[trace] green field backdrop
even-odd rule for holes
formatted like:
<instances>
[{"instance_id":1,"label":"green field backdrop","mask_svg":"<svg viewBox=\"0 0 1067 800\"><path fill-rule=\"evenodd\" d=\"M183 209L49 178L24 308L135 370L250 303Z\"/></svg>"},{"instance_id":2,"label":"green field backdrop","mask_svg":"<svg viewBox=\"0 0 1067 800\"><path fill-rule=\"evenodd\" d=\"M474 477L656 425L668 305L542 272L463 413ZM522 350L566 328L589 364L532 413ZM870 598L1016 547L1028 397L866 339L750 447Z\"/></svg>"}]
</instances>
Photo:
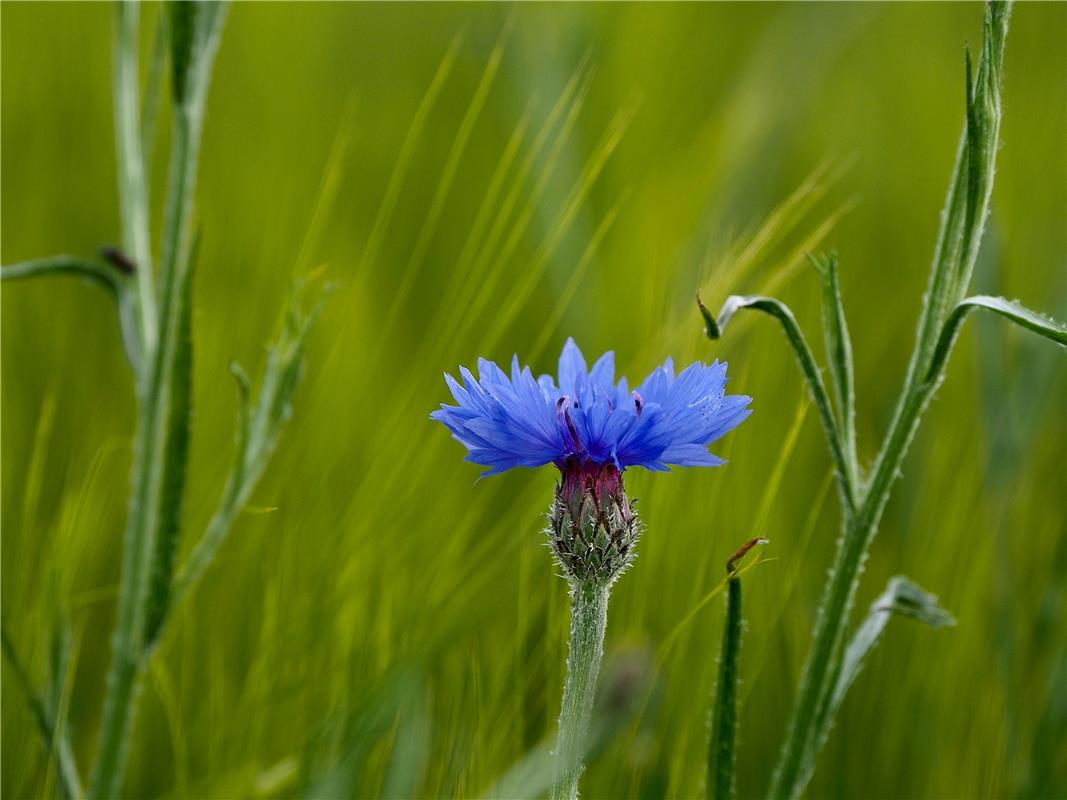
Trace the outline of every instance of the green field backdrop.
<instances>
[{"instance_id":1,"label":"green field backdrop","mask_svg":"<svg viewBox=\"0 0 1067 800\"><path fill-rule=\"evenodd\" d=\"M860 456L870 463L902 382L964 111L964 44L980 42L981 5L412 5L236 4L228 18L209 99L197 200L203 238L195 289L195 412L185 554L215 507L231 453L236 403L229 359L257 370L292 277L318 268L339 285L311 338L305 378L274 460L206 579L171 628L146 677L126 786L134 797L477 796L554 731L566 651L567 598L541 534L554 470L519 470L484 481L429 412L449 397L441 374L483 356L549 371L569 334L592 356L614 348L621 371L636 380L662 360L728 359L732 389L754 397L752 418L716 446L728 467L626 476L647 525L635 567L615 587L606 638L612 701L624 707L583 779L586 797L699 797L723 608L717 588L726 558L748 536L766 535L765 561L746 575L738 783L742 797L766 791L837 534L838 514L820 427L781 331L767 318L740 319L720 343L706 341L693 299L698 288L713 307L731 292L773 292L789 303L821 354L818 280L801 253L836 247L855 352ZM1062 797L1067 795L1067 366L1061 349L979 314L965 328L944 383L917 436L868 561L855 618L898 572L937 594L959 625L938 631L896 620L845 702L810 788L811 797ZM14 643L42 684L56 630L68 630L73 651L62 706L83 770L94 752L118 576L134 417L133 388L107 296L73 278L4 285L2 297L2 615ZM110 86L112 9L103 4L2 4L2 263L62 252L87 255L119 238ZM973 287L1067 318L1067 4L1019 5L1006 46L1002 138L992 216ZM2 795L52 797L57 787L24 703L4 664ZM154 230L158 231L166 165L166 123L153 156ZM146 5L142 21L146 57L159 7Z\"/></svg>"}]
</instances>

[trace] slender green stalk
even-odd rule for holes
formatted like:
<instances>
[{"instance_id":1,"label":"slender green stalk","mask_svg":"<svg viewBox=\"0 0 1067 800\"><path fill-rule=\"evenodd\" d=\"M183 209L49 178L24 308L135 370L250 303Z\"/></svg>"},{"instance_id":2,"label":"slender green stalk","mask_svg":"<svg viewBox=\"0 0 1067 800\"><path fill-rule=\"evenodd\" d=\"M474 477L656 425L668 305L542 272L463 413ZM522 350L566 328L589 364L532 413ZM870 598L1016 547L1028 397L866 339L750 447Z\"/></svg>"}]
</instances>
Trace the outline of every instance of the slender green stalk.
<instances>
[{"instance_id":1,"label":"slender green stalk","mask_svg":"<svg viewBox=\"0 0 1067 800\"><path fill-rule=\"evenodd\" d=\"M572 611L566 679L559 722L556 752L556 780L551 793L552 800L575 800L578 796L578 783L582 771L598 677L602 658L610 587L602 583L573 581L571 588Z\"/></svg>"},{"instance_id":2,"label":"slender green stalk","mask_svg":"<svg viewBox=\"0 0 1067 800\"><path fill-rule=\"evenodd\" d=\"M827 392L809 348L789 308L772 297L730 296L716 319L700 304L709 338L716 339L737 310L754 308L780 320L818 407L834 463L842 499L842 533L815 624L812 647L808 656L787 736L771 783L771 798L799 797L811 776L819 750L848 682L840 683L846 658L844 643L852 605L867 554L892 488L922 415L944 377L948 357L962 322L971 310L983 307L1060 344L1067 343L1067 327L1005 299L980 296L965 299L989 210L1000 121L999 85L1011 2L989 2L985 10L982 50L976 75L972 75L970 57L966 59L966 120L952 175L914 349L896 410L868 480L864 482L856 457L853 421L854 397L851 350L840 295L834 258L812 258L824 282L824 331L838 417L834 416Z\"/></svg>"},{"instance_id":3,"label":"slender green stalk","mask_svg":"<svg viewBox=\"0 0 1067 800\"><path fill-rule=\"evenodd\" d=\"M57 729L54 717L49 711L45 702L34 690L26 668L18 656L5 628L0 628L0 647L10 666L10 673L15 683L25 695L32 715L43 740L56 761L56 771L62 797L77 800L83 796L78 770L69 739L65 731Z\"/></svg>"},{"instance_id":4,"label":"slender green stalk","mask_svg":"<svg viewBox=\"0 0 1067 800\"><path fill-rule=\"evenodd\" d=\"M171 158L161 257L162 290L156 344L149 352L138 383L140 399L118 607L112 645L113 651L96 760L87 792L90 798L113 798L121 792L126 757L144 658L147 615L149 611L157 539L165 512L168 438L171 428L171 389L179 338L180 304L185 296L192 201L207 82L223 11L213 7L182 3L172 9L174 110ZM140 143L139 115L132 114L131 135ZM120 19L127 19L127 3L120 3Z\"/></svg>"},{"instance_id":5,"label":"slender green stalk","mask_svg":"<svg viewBox=\"0 0 1067 800\"><path fill-rule=\"evenodd\" d=\"M94 764L86 793L91 798L110 798L120 795L143 670L178 599L185 596L203 574L263 470L292 409L291 402L301 374L306 335L322 307L327 291L308 313L301 310L300 280L268 359L256 402L249 402L246 379L241 378L242 400L235 464L219 510L177 583L174 579L174 560L180 535L189 438L192 361L191 312L191 276L197 238L193 234L193 201L207 89L226 9L224 2L174 2L165 7L151 63L145 115L138 113L138 5L125 1L118 3L114 71L116 147L118 156L124 251L101 250L103 264L62 255L13 265L0 271L0 279L11 280L54 274L77 274L110 289L116 299L123 340L136 380L138 407L118 604L112 640L112 656ZM165 50L169 48L173 110L170 160L157 290L154 284L150 254L144 149L149 146ZM66 737L48 732L55 727L45 707L28 693L47 747L58 755L65 794L81 796L80 781ZM4 648L14 658L5 635Z\"/></svg>"},{"instance_id":6,"label":"slender green stalk","mask_svg":"<svg viewBox=\"0 0 1067 800\"><path fill-rule=\"evenodd\" d=\"M147 356L154 348L157 337L156 298L154 289L149 227L149 208L146 185L146 167L142 150L139 69L139 3L123 0L117 4L116 27L116 47L113 72L116 145L123 246L136 267L136 305L143 351Z\"/></svg>"},{"instance_id":7,"label":"slender green stalk","mask_svg":"<svg viewBox=\"0 0 1067 800\"><path fill-rule=\"evenodd\" d=\"M726 610L718 678L712 711L711 728L707 754L707 773L706 796L715 800L732 800L735 794L736 732L737 726L737 691L740 680L739 666L742 632L742 589L739 568L741 562L753 547L768 543L764 538L752 538L743 544L726 562L727 584Z\"/></svg>"},{"instance_id":8,"label":"slender green stalk","mask_svg":"<svg viewBox=\"0 0 1067 800\"><path fill-rule=\"evenodd\" d=\"M999 77L1011 5L996 3L987 7L982 56L976 81L972 81L969 58L966 77L967 117L946 204L916 345L898 406L868 483L861 495L855 515L843 514L841 539L816 621L813 644L807 660L785 744L772 781L771 798L798 797L811 777L819 745L819 714L830 698L840 667L846 630L862 567L892 487L925 408L944 375L945 357L935 360L935 352L944 352L937 345L952 310L965 293L978 251L990 200L999 125Z\"/></svg>"},{"instance_id":9,"label":"slender green stalk","mask_svg":"<svg viewBox=\"0 0 1067 800\"><path fill-rule=\"evenodd\" d=\"M707 759L708 769L708 797L717 800L728 800L734 796L736 744L736 701L739 676L738 667L741 639L742 586L740 578L733 574L727 584L726 614L720 658L720 665Z\"/></svg>"}]
</instances>

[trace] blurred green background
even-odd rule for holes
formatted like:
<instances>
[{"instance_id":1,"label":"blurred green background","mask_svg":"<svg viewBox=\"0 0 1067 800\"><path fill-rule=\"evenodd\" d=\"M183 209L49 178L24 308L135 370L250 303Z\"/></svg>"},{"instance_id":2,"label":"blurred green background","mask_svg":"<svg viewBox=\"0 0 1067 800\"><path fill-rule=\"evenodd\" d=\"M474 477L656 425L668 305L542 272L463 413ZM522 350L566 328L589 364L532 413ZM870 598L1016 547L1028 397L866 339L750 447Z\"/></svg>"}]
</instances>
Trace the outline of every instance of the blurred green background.
<instances>
[{"instance_id":1,"label":"blurred green background","mask_svg":"<svg viewBox=\"0 0 1067 800\"><path fill-rule=\"evenodd\" d=\"M614 589L607 643L613 688L632 710L587 769L585 797L696 797L701 791L707 716L721 631L721 597L705 602L735 546L756 533L770 538L764 562L746 576L739 794L766 791L838 529L825 443L780 330L767 319L740 321L719 344L706 341L692 299L698 287L714 307L730 292L773 291L789 303L818 345L818 281L799 256L806 248L837 248L856 357L860 453L873 459L908 358L963 111L963 46L980 42L981 5L536 5L236 4L227 23L209 102L197 199L204 235L195 293L195 415L185 553L213 511L229 459L236 403L227 361L257 367L292 276L322 265L339 286L312 337L306 376L273 464L206 579L171 629L147 676L126 783L129 796L210 797L320 795L468 797L482 792L554 729L564 665L568 599L539 533L554 481L551 468L474 481L479 471L428 413L448 396L441 374L483 356L549 369L568 334L592 357L614 348L622 372L636 379L662 360L729 359L732 389L754 396L754 416L713 449L731 462L725 469L627 475L647 525L636 566ZM1067 796L1067 518L1067 378L1062 351L1001 322L975 317L963 333L944 386L920 429L869 559L855 618L897 572L911 575L959 619L941 632L896 620L846 700L809 791L812 797ZM67 625L73 646L66 710L83 769L93 753L109 652L134 414L132 387L107 297L73 279L4 285L2 300L2 598L5 627L42 682L53 631ZM60 252L85 254L119 238L110 89L111 9L101 4L2 4L2 263ZM1067 5L1018 6L1007 45L1002 141L991 222L973 288L1067 317ZM52 796L56 788L17 687L3 681L2 793L9 797ZM157 142L152 181L157 232L167 149ZM145 6L143 46L147 53L159 7Z\"/></svg>"}]
</instances>

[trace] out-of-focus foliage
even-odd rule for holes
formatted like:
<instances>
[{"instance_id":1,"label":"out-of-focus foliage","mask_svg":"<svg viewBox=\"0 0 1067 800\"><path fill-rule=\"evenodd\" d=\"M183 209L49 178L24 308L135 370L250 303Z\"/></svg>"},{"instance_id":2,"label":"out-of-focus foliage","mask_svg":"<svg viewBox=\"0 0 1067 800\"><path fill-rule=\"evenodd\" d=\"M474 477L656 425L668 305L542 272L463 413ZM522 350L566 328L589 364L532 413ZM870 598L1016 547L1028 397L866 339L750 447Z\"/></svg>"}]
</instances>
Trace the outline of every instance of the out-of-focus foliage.
<instances>
[{"instance_id":1,"label":"out-of-focus foliage","mask_svg":"<svg viewBox=\"0 0 1067 800\"><path fill-rule=\"evenodd\" d=\"M648 527L635 568L615 587L606 651L629 656L643 677L617 683L633 711L598 748L583 781L588 796L695 796L705 769L706 715L723 621L712 592L726 556L751 535L768 536L767 562L746 575L737 772L739 796L763 792L780 742L837 529L826 450L796 370L779 330L738 319L723 343L704 340L692 298L698 288L713 307L728 293L775 293L814 332L822 290L803 250L836 247L854 352L860 457L869 462L903 377L962 115L961 46L978 41L980 15L970 5L471 6L239 4L230 10L208 103L198 200L202 237L195 294L194 463L185 508L190 530L203 530L232 459L232 357L255 368L291 278L321 264L340 285L309 341L305 381L272 465L200 587L166 632L148 679L126 786L134 796L286 796L332 784L365 795L471 796L486 790L553 730L562 680L567 600L540 533L552 488L551 470L515 472L472 485L479 470L426 414L447 396L441 373L480 355L504 362L514 353L544 371L568 334L591 353L614 347L621 371L635 377L663 359L728 358L733 389L755 397L753 419L724 442L729 469L627 477ZM866 608L891 575L903 572L937 595L959 624L936 634L921 626L890 626L845 699L810 788L813 796L1051 796L1067 788L1067 670L1065 473L1067 381L1062 350L978 314L963 330L947 378L921 428L876 540L858 607ZM133 418L132 388L107 296L71 278L2 288L2 598L5 626L40 686L53 686L83 766L93 750L117 581ZM2 263L60 252L88 254L119 237L110 90L111 9L102 5L2 5ZM990 226L971 289L1067 317L1067 41L1067 6L1026 4L1016 8L1005 63L1002 139ZM3 681L3 794L52 795L54 785L15 682ZM158 213L167 153L160 135L150 185ZM158 10L147 6L143 39L146 56ZM51 643L68 635L71 651L57 661Z\"/></svg>"}]
</instances>

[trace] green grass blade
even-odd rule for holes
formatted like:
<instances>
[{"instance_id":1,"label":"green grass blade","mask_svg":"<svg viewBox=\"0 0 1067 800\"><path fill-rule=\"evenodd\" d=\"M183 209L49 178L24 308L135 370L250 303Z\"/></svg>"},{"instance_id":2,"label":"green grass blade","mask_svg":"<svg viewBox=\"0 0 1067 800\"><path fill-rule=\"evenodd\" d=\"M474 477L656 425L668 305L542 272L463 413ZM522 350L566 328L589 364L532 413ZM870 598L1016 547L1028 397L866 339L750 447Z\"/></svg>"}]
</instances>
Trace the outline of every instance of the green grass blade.
<instances>
[{"instance_id":1,"label":"green grass blade","mask_svg":"<svg viewBox=\"0 0 1067 800\"><path fill-rule=\"evenodd\" d=\"M394 798L401 800L418 796L417 791L431 755L432 743L432 721L429 714L424 683L420 675L412 678L412 685L397 712L396 730L385 775L379 795L383 799Z\"/></svg>"},{"instance_id":2,"label":"green grass blade","mask_svg":"<svg viewBox=\"0 0 1067 800\"><path fill-rule=\"evenodd\" d=\"M402 729L413 713L421 714L419 707L425 690L424 677L418 669L408 665L398 665L385 676L360 700L347 708L333 709L330 716L321 723L309 743L301 796L308 798L362 797L366 787L361 786L372 754L399 722ZM391 760L397 768L396 758L407 759L408 766L415 766L424 754L397 752L395 743ZM388 780L378 793L383 790L399 789L401 785Z\"/></svg>"},{"instance_id":3,"label":"green grass blade","mask_svg":"<svg viewBox=\"0 0 1067 800\"><path fill-rule=\"evenodd\" d=\"M32 681L10 638L6 627L0 626L0 647L9 664L9 674L20 691L24 694L33 718L46 749L56 759L58 780L62 795L66 798L82 798L82 788L74 755L65 731L57 732L55 716L49 709L49 703L34 690ZM65 663L62 669L53 669L52 693L56 695L54 681L65 679Z\"/></svg>"}]
</instances>

